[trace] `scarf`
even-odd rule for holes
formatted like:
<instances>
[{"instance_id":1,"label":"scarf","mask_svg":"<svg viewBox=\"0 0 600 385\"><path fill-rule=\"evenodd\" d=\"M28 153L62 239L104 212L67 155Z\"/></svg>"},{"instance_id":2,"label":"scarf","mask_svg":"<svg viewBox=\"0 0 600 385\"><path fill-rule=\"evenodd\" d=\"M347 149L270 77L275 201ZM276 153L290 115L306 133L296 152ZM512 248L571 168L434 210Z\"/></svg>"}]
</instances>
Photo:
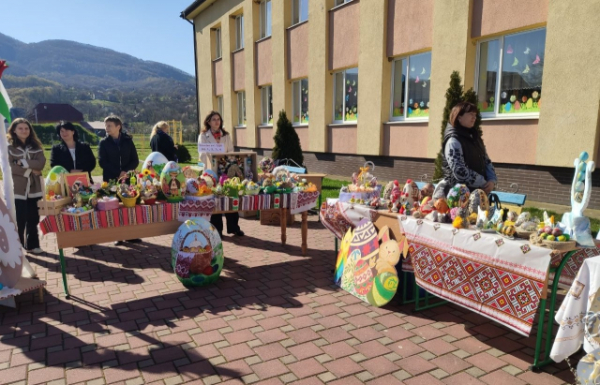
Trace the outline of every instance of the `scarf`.
<instances>
[{"instance_id":1,"label":"scarf","mask_svg":"<svg viewBox=\"0 0 600 385\"><path fill-rule=\"evenodd\" d=\"M215 140L220 143L220 140L222 136L222 131L220 130L216 133L211 131L211 132Z\"/></svg>"}]
</instances>

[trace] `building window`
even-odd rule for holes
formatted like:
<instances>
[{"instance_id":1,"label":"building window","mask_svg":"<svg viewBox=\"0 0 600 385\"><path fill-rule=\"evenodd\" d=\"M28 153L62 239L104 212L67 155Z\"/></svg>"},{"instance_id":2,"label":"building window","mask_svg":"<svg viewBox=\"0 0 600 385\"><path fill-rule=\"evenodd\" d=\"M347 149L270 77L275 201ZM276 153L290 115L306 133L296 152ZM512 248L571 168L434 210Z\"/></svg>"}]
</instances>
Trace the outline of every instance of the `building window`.
<instances>
[{"instance_id":1,"label":"building window","mask_svg":"<svg viewBox=\"0 0 600 385\"><path fill-rule=\"evenodd\" d=\"M348 3L354 0L336 0L335 3L336 6L342 5L346 3Z\"/></svg>"},{"instance_id":2,"label":"building window","mask_svg":"<svg viewBox=\"0 0 600 385\"><path fill-rule=\"evenodd\" d=\"M347 70L335 73L334 84L334 120L337 122L352 122L357 121L358 117L358 68L352 68Z\"/></svg>"},{"instance_id":3,"label":"building window","mask_svg":"<svg viewBox=\"0 0 600 385\"><path fill-rule=\"evenodd\" d=\"M394 61L393 70L391 120L401 120L409 118L427 118L429 115L430 95L431 81L430 83L431 71L431 52L428 52L420 54L414 55Z\"/></svg>"},{"instance_id":4,"label":"building window","mask_svg":"<svg viewBox=\"0 0 600 385\"><path fill-rule=\"evenodd\" d=\"M262 124L266 124L273 125L272 104L272 86L264 86L261 90L262 112Z\"/></svg>"},{"instance_id":5,"label":"building window","mask_svg":"<svg viewBox=\"0 0 600 385\"><path fill-rule=\"evenodd\" d=\"M260 38L263 38L271 36L272 27L272 23L271 0L262 0L260 4Z\"/></svg>"},{"instance_id":6,"label":"building window","mask_svg":"<svg viewBox=\"0 0 600 385\"><path fill-rule=\"evenodd\" d=\"M294 81L292 89L293 95L292 99L293 103L293 124L308 124L308 79L300 79L302 80Z\"/></svg>"},{"instance_id":7,"label":"building window","mask_svg":"<svg viewBox=\"0 0 600 385\"><path fill-rule=\"evenodd\" d=\"M300 23L308 20L308 0L292 0L292 25Z\"/></svg>"},{"instance_id":8,"label":"building window","mask_svg":"<svg viewBox=\"0 0 600 385\"><path fill-rule=\"evenodd\" d=\"M223 96L221 95L222 96L217 96L217 113L218 111L221 115L222 117L223 113Z\"/></svg>"},{"instance_id":9,"label":"building window","mask_svg":"<svg viewBox=\"0 0 600 385\"><path fill-rule=\"evenodd\" d=\"M246 102L245 91L239 91L241 92L237 92L237 102L238 122L238 126L246 126Z\"/></svg>"},{"instance_id":10,"label":"building window","mask_svg":"<svg viewBox=\"0 0 600 385\"><path fill-rule=\"evenodd\" d=\"M235 18L236 30L236 50L244 48L244 17L243 15L239 15Z\"/></svg>"},{"instance_id":11,"label":"building window","mask_svg":"<svg viewBox=\"0 0 600 385\"><path fill-rule=\"evenodd\" d=\"M484 117L492 117L502 115L539 113L541 105L541 95L545 48L546 28L526 32L508 35L492 40L483 41L478 44L476 86L478 98L478 106Z\"/></svg>"},{"instance_id":12,"label":"building window","mask_svg":"<svg viewBox=\"0 0 600 385\"><path fill-rule=\"evenodd\" d=\"M216 28L214 32L215 42L215 59L217 59L221 58L222 54L221 45L221 30L220 28Z\"/></svg>"}]
</instances>

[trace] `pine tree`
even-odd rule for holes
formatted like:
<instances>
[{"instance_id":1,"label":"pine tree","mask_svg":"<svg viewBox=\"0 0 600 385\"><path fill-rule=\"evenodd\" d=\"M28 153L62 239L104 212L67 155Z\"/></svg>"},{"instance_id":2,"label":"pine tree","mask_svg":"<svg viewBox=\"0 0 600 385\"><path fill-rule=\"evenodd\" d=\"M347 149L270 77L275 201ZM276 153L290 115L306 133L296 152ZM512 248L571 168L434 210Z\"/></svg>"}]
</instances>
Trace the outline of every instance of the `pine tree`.
<instances>
[{"instance_id":1,"label":"pine tree","mask_svg":"<svg viewBox=\"0 0 600 385\"><path fill-rule=\"evenodd\" d=\"M274 137L274 146L272 156L275 161L279 160L288 159L292 160L300 166L303 166L304 160L300 140L292 124L287 117L285 110L280 110L279 117L277 123L277 130Z\"/></svg>"},{"instance_id":2,"label":"pine tree","mask_svg":"<svg viewBox=\"0 0 600 385\"><path fill-rule=\"evenodd\" d=\"M446 92L446 103L443 114L443 119L441 127L441 139L440 150L435 161L435 169L433 177L434 181L440 180L443 176L442 163L442 152L441 145L444 139L444 133L447 125L448 125L450 113L453 107L462 101L467 101L477 106L478 102L476 93L472 88L464 92L461 83L462 80L458 71L453 71L450 78L450 85ZM481 123L481 116L478 112L476 121L473 128L482 136Z\"/></svg>"}]
</instances>

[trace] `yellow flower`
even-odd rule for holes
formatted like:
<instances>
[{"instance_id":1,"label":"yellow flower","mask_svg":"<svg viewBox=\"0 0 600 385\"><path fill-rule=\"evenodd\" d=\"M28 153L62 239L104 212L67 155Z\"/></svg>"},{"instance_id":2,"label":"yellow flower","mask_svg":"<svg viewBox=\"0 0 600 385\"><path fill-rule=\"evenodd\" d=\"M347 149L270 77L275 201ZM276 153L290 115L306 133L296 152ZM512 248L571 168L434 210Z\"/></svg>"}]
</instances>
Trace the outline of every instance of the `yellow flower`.
<instances>
[{"instance_id":1,"label":"yellow flower","mask_svg":"<svg viewBox=\"0 0 600 385\"><path fill-rule=\"evenodd\" d=\"M103 189L108 187L108 183L107 182L103 182L101 185L101 186Z\"/></svg>"},{"instance_id":2,"label":"yellow flower","mask_svg":"<svg viewBox=\"0 0 600 385\"><path fill-rule=\"evenodd\" d=\"M144 175L146 176L150 175L150 171L148 169L144 169L143 172Z\"/></svg>"}]
</instances>

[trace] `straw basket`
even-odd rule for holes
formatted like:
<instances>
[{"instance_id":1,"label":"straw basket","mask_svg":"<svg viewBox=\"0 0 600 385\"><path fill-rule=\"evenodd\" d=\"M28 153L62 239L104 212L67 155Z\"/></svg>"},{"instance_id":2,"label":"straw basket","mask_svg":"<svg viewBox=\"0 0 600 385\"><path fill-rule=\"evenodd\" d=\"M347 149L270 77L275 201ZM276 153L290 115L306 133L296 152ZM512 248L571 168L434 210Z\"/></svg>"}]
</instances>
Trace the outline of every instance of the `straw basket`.
<instances>
[{"instance_id":1,"label":"straw basket","mask_svg":"<svg viewBox=\"0 0 600 385\"><path fill-rule=\"evenodd\" d=\"M515 233L515 237L523 239L531 239L531 236L536 234L536 231L527 231L517 228Z\"/></svg>"},{"instance_id":2,"label":"straw basket","mask_svg":"<svg viewBox=\"0 0 600 385\"><path fill-rule=\"evenodd\" d=\"M135 197L123 197L119 192L118 195L122 202L124 206L125 207L130 208L135 207L136 203L137 198L138 200L139 194L138 192Z\"/></svg>"},{"instance_id":3,"label":"straw basket","mask_svg":"<svg viewBox=\"0 0 600 385\"><path fill-rule=\"evenodd\" d=\"M556 241L552 241L544 240L539 237L535 234L530 235L530 242L531 244L563 252L569 251L577 249L576 245L576 241L571 240L562 242Z\"/></svg>"}]
</instances>

